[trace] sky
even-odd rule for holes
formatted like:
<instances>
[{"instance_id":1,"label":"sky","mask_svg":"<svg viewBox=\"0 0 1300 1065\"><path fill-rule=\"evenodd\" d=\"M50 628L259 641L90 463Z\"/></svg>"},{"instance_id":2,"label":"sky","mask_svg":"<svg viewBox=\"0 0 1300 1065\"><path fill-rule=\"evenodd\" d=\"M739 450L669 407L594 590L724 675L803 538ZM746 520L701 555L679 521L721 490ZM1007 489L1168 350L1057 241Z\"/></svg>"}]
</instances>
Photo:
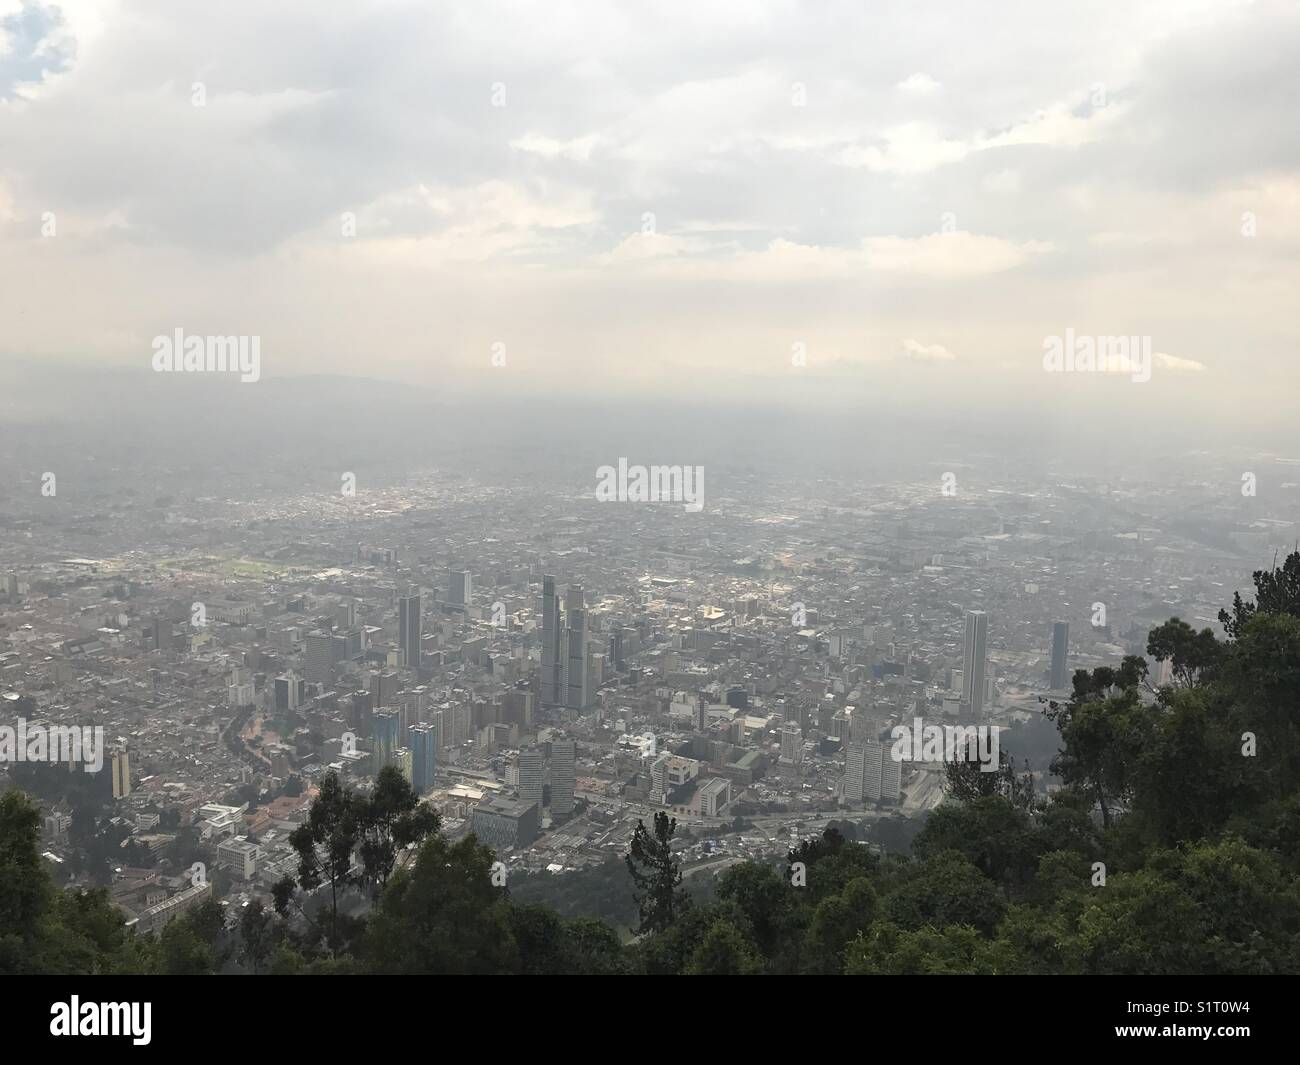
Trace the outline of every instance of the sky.
<instances>
[{"instance_id":1,"label":"sky","mask_svg":"<svg viewBox=\"0 0 1300 1065\"><path fill-rule=\"evenodd\" d=\"M962 409L1195 420L1219 431L1293 420L1300 281L1300 4L1258 0L844 2L631 3L145 2L0 0L0 360L149 370L154 336L185 333L260 336L263 379L308 374L367 376L446 392L704 403L877 404L942 413ZM1149 337L1151 376L1046 372L1045 342L1066 335Z\"/></svg>"}]
</instances>

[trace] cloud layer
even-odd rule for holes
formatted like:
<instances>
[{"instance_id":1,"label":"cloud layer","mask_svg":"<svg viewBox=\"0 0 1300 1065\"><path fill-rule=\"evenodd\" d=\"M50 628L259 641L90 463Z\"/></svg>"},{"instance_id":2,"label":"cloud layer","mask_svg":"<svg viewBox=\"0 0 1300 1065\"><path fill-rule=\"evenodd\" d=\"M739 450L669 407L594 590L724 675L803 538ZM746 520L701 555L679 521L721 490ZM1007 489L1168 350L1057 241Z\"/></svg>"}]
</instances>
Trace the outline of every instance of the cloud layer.
<instances>
[{"instance_id":1,"label":"cloud layer","mask_svg":"<svg viewBox=\"0 0 1300 1065\"><path fill-rule=\"evenodd\" d=\"M224 3L0 2L0 355L147 366L152 336L173 331L261 335L264 374L358 373L488 393L501 390L602 394L750 388L794 401L821 376L913 402L1093 402L1095 386L1043 378L1042 337L1064 332L1152 337L1158 357L1147 390L1169 389L1183 408L1249 414L1250 403L1284 404L1296 385L1294 295L1300 275L1300 130L1292 113L1300 88L1300 15L1293 4L1171 0L985 4L670 4L652 16L639 4Z\"/></svg>"}]
</instances>

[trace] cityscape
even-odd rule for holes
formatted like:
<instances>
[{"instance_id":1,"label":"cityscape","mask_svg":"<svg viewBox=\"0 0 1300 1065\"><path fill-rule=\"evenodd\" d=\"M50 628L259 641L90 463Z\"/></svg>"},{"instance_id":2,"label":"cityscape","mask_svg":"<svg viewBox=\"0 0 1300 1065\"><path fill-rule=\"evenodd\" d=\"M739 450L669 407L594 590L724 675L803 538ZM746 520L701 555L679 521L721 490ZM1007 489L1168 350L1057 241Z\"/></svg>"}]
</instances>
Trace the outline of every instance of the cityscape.
<instances>
[{"instance_id":1,"label":"cityscape","mask_svg":"<svg viewBox=\"0 0 1300 1065\"><path fill-rule=\"evenodd\" d=\"M132 0L0 0L0 973L58 977L17 1012L59 1036L173 1046L193 1008L164 976L1094 975L1066 1032L1084 1038L1252 1038L1284 1023L1281 1004L1220 978L1300 973L1300 439L1295 420L1300 154L1292 113L1300 13L1288 2L1062 0L1059 5L757 5L411 4L153 7ZM1051 992L1032 984L1020 1005L1044 1039L1059 1035ZM972 980L971 1008L1001 1017L1007 992Z\"/></svg>"}]
</instances>

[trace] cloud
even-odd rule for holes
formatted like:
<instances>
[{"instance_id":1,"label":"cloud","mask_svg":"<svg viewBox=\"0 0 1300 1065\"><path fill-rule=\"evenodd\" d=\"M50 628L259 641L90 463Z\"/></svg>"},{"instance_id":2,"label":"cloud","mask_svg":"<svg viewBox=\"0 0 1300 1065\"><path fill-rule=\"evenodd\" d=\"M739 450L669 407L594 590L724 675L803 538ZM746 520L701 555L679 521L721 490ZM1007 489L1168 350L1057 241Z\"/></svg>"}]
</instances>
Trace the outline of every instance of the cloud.
<instances>
[{"instance_id":1,"label":"cloud","mask_svg":"<svg viewBox=\"0 0 1300 1065\"><path fill-rule=\"evenodd\" d=\"M559 140L535 134L529 134L510 141L510 146L514 149L539 155L551 159L561 158L585 162L590 159L592 150L598 139L593 135L565 140Z\"/></svg>"},{"instance_id":2,"label":"cloud","mask_svg":"<svg viewBox=\"0 0 1300 1065\"><path fill-rule=\"evenodd\" d=\"M919 95L929 95L940 91L942 87L939 82L923 72L918 72L910 75L895 86L899 91Z\"/></svg>"},{"instance_id":3,"label":"cloud","mask_svg":"<svg viewBox=\"0 0 1300 1065\"><path fill-rule=\"evenodd\" d=\"M942 364L954 362L957 357L945 347L939 344L927 345L913 339L909 338L903 341L904 354L909 359L915 362L931 364Z\"/></svg>"},{"instance_id":4,"label":"cloud","mask_svg":"<svg viewBox=\"0 0 1300 1065\"><path fill-rule=\"evenodd\" d=\"M1152 357L1153 366L1165 370L1177 372L1199 373L1206 371L1207 367L1199 361L1175 356L1161 352L1155 352Z\"/></svg>"},{"instance_id":5,"label":"cloud","mask_svg":"<svg viewBox=\"0 0 1300 1065\"><path fill-rule=\"evenodd\" d=\"M446 5L184 0L149 5L65 0L59 6L0 0L0 349L52 358L118 359L107 337L150 336L182 319L266 337L283 372L368 361L375 375L419 379L461 359L471 372L492 340L510 343L512 375L572 362L571 388L652 387L663 354L735 368L804 338L818 354L877 352L880 372L941 346L974 372L968 388L1013 393L997 363L1085 311L1110 331L1156 336L1169 351L1234 351L1232 375L1169 363L1166 376L1214 405L1263 401L1282 409L1295 388L1300 327L1284 309L1300 284L1300 128L1294 121L1300 18L1293 4L1210 0L1055 0L999 21L957 0L940 0L941 18L918 18L914 6L853 3L673 6L653 19L634 7L553 0L544 9L495 0L452 11ZM899 374L926 381L926 401L954 374ZM58 214L58 238L40 238L44 211ZM206 83L207 107L191 106L191 82ZM356 238L340 236L341 213L357 215ZM1243 236L1243 212L1257 215L1257 236ZM506 107L493 107L492 84L506 85ZM793 83L807 85L806 107L791 97ZM648 212L658 233L638 232Z\"/></svg>"},{"instance_id":6,"label":"cloud","mask_svg":"<svg viewBox=\"0 0 1300 1065\"><path fill-rule=\"evenodd\" d=\"M67 71L76 55L76 43L67 30L62 13L57 6L42 3L38 0L24 0L17 12L0 17L0 101L24 94L24 89L41 82L49 75Z\"/></svg>"}]
</instances>

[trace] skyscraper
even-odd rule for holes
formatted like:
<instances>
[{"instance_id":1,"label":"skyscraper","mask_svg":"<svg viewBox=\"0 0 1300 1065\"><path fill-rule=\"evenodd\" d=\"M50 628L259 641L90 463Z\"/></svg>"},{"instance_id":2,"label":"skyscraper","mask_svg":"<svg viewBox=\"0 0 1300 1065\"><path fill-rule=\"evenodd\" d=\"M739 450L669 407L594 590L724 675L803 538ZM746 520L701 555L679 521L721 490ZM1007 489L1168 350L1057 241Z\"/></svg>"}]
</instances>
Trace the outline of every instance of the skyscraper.
<instances>
[{"instance_id":1,"label":"skyscraper","mask_svg":"<svg viewBox=\"0 0 1300 1065\"><path fill-rule=\"evenodd\" d=\"M542 619L541 686L541 701L543 706L561 706L564 700L563 681L563 664L560 653L561 630L560 607L556 589L554 576L546 575L543 579Z\"/></svg>"},{"instance_id":2,"label":"skyscraper","mask_svg":"<svg viewBox=\"0 0 1300 1065\"><path fill-rule=\"evenodd\" d=\"M315 684L327 685L331 682L334 657L334 638L332 634L315 630L305 638L304 671L307 682Z\"/></svg>"},{"instance_id":3,"label":"skyscraper","mask_svg":"<svg viewBox=\"0 0 1300 1065\"><path fill-rule=\"evenodd\" d=\"M574 739L560 739L552 741L551 756L551 810L553 819L567 817L573 812L576 787L576 747Z\"/></svg>"},{"instance_id":4,"label":"skyscraper","mask_svg":"<svg viewBox=\"0 0 1300 1065\"><path fill-rule=\"evenodd\" d=\"M412 754L412 786L417 793L423 795L434 786L435 776L435 757L437 746L436 727L428 724L421 724L410 727L408 734L408 741Z\"/></svg>"},{"instance_id":5,"label":"skyscraper","mask_svg":"<svg viewBox=\"0 0 1300 1065\"><path fill-rule=\"evenodd\" d=\"M962 701L973 719L980 720L985 706L987 643L987 614L982 611L967 611L966 616L963 663L963 686Z\"/></svg>"},{"instance_id":6,"label":"skyscraper","mask_svg":"<svg viewBox=\"0 0 1300 1065\"><path fill-rule=\"evenodd\" d=\"M297 709L304 697L304 681L294 670L290 670L281 676L274 679L274 689L275 705L277 710L288 710Z\"/></svg>"},{"instance_id":7,"label":"skyscraper","mask_svg":"<svg viewBox=\"0 0 1300 1065\"><path fill-rule=\"evenodd\" d=\"M402 664L408 668L417 668L420 662L421 618L421 598L419 592L415 592L399 598L399 644L402 655Z\"/></svg>"},{"instance_id":8,"label":"skyscraper","mask_svg":"<svg viewBox=\"0 0 1300 1065\"><path fill-rule=\"evenodd\" d=\"M860 803L864 800L865 744L861 742L849 742L846 747L845 769L841 791L843 801L850 803Z\"/></svg>"},{"instance_id":9,"label":"skyscraper","mask_svg":"<svg viewBox=\"0 0 1300 1065\"><path fill-rule=\"evenodd\" d=\"M881 787L880 798L887 801L898 801L901 795L901 761L893 758L890 748L886 745L882 758Z\"/></svg>"},{"instance_id":10,"label":"skyscraper","mask_svg":"<svg viewBox=\"0 0 1300 1065\"><path fill-rule=\"evenodd\" d=\"M122 746L112 754L112 793L115 800L125 798L131 794L131 782L129 753L126 747Z\"/></svg>"},{"instance_id":11,"label":"skyscraper","mask_svg":"<svg viewBox=\"0 0 1300 1065\"><path fill-rule=\"evenodd\" d=\"M802 760L802 737L798 726L793 724L786 724L783 728L781 734L781 747L779 760L782 764L791 765L798 765Z\"/></svg>"},{"instance_id":12,"label":"skyscraper","mask_svg":"<svg viewBox=\"0 0 1300 1065\"><path fill-rule=\"evenodd\" d=\"M564 704L567 708L582 710L588 707L590 699L587 653L587 618L582 588L571 586L567 589L563 648L564 652L564 683L565 693Z\"/></svg>"},{"instance_id":13,"label":"skyscraper","mask_svg":"<svg viewBox=\"0 0 1300 1065\"><path fill-rule=\"evenodd\" d=\"M467 607L472 604L472 573L467 570L449 570L449 587L448 602L453 605Z\"/></svg>"},{"instance_id":14,"label":"skyscraper","mask_svg":"<svg viewBox=\"0 0 1300 1065\"><path fill-rule=\"evenodd\" d=\"M1069 630L1069 624L1065 621L1054 622L1049 687L1054 690L1060 690L1066 688L1067 682L1067 665Z\"/></svg>"},{"instance_id":15,"label":"skyscraper","mask_svg":"<svg viewBox=\"0 0 1300 1065\"><path fill-rule=\"evenodd\" d=\"M376 776L384 767L393 763L395 753L399 745L399 727L400 717L398 712L394 710L375 711L372 718L373 734L373 757L372 770Z\"/></svg>"},{"instance_id":16,"label":"skyscraper","mask_svg":"<svg viewBox=\"0 0 1300 1065\"><path fill-rule=\"evenodd\" d=\"M893 760L887 757L885 746L880 741L870 740L863 743L864 753L863 792L864 798L879 801L882 794L882 781L884 773L884 762Z\"/></svg>"},{"instance_id":17,"label":"skyscraper","mask_svg":"<svg viewBox=\"0 0 1300 1065\"><path fill-rule=\"evenodd\" d=\"M536 803L540 812L543 800L544 774L544 756L541 748L532 747L521 750L517 759L519 799L525 804Z\"/></svg>"},{"instance_id":18,"label":"skyscraper","mask_svg":"<svg viewBox=\"0 0 1300 1065\"><path fill-rule=\"evenodd\" d=\"M844 801L852 803L881 800L882 786L889 771L885 763L891 762L885 744L875 740L850 742L846 747L845 771L841 793Z\"/></svg>"}]
</instances>

